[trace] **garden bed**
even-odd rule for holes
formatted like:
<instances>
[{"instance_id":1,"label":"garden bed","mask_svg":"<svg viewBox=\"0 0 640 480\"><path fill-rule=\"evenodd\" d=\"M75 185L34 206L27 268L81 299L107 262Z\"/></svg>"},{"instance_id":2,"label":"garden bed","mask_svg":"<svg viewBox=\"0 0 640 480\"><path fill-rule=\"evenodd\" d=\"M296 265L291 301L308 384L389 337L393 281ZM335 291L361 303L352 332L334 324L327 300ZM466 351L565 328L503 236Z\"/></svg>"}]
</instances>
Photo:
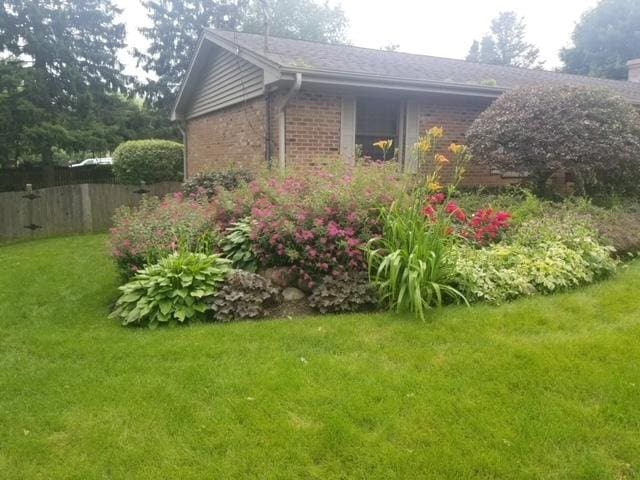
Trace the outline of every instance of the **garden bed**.
<instances>
[{"instance_id":1,"label":"garden bed","mask_svg":"<svg viewBox=\"0 0 640 480\"><path fill-rule=\"evenodd\" d=\"M148 199L138 209L121 209L111 236L112 254L123 278L122 294L112 315L127 325L158 325L196 320L218 322L269 317L274 313L298 312L343 313L384 309L400 313L408 312L425 321L431 308L453 304L504 303L520 297L563 292L613 276L619 263L637 252L639 235L633 208L600 208L583 199L543 201L522 188L492 195L466 193L457 189L471 156L463 145L450 144L447 157L440 153L431 155L443 130L433 127L416 145L422 149L431 173L415 176L402 175L394 164L331 165L309 172L292 170L282 177L271 171L253 178L241 171L200 176L185 186L185 192L162 200ZM443 184L444 171L449 170L449 183Z\"/></svg>"}]
</instances>

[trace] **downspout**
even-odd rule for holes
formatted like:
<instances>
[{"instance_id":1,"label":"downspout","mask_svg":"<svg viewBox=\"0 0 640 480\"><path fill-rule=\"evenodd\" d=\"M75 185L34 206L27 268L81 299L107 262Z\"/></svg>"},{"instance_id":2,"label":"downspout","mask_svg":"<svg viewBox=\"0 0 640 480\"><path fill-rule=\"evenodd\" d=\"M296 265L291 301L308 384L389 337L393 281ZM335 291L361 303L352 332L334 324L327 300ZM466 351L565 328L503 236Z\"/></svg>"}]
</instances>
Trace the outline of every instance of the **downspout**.
<instances>
[{"instance_id":1,"label":"downspout","mask_svg":"<svg viewBox=\"0 0 640 480\"><path fill-rule=\"evenodd\" d=\"M272 166L271 149L271 114L272 96L270 91L266 94L265 103L265 133L266 131L265 140L265 161L269 170L271 170Z\"/></svg>"},{"instance_id":2,"label":"downspout","mask_svg":"<svg viewBox=\"0 0 640 480\"><path fill-rule=\"evenodd\" d=\"M187 162L187 142L186 127L186 123L181 119L178 123L178 128L182 136L183 140L183 183L188 179Z\"/></svg>"},{"instance_id":3,"label":"downspout","mask_svg":"<svg viewBox=\"0 0 640 480\"><path fill-rule=\"evenodd\" d=\"M300 89L302 82L302 73L295 73L295 81L293 85L282 100L278 105L276 111L278 119L279 129L279 167L282 172L285 172L286 162L286 149L285 140L286 136L285 109L290 100Z\"/></svg>"}]
</instances>

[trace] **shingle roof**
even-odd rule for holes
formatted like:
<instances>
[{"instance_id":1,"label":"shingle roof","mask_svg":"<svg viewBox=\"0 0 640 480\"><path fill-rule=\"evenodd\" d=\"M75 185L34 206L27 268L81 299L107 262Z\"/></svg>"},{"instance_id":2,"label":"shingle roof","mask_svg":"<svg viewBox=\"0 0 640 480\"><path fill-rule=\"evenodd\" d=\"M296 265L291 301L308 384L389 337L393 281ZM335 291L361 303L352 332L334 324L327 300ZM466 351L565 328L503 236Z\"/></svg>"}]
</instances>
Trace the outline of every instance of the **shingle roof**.
<instances>
[{"instance_id":1,"label":"shingle roof","mask_svg":"<svg viewBox=\"0 0 640 480\"><path fill-rule=\"evenodd\" d=\"M495 81L495 87L506 88L545 85L563 85L568 84L607 87L619 93L634 103L640 103L640 83L604 79L540 70L482 64L447 58L371 49L346 45L327 44L274 37L269 37L269 50L265 52L263 35L216 30L211 32L263 57L283 68L328 71L345 74L368 75L409 80L441 82L459 85L463 84L490 85Z\"/></svg>"}]
</instances>

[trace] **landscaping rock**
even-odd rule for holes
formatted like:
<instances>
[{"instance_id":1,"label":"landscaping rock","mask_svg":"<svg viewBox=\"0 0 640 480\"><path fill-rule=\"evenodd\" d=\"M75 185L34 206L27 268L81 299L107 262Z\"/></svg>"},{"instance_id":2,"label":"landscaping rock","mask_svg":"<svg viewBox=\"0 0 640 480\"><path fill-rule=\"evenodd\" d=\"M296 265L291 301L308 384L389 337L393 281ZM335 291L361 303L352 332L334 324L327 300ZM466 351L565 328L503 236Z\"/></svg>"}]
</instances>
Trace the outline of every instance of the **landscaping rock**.
<instances>
[{"instance_id":1,"label":"landscaping rock","mask_svg":"<svg viewBox=\"0 0 640 480\"><path fill-rule=\"evenodd\" d=\"M285 302L298 301L304 299L306 296L302 291L296 288L292 287L288 287L283 290L282 295Z\"/></svg>"},{"instance_id":2,"label":"landscaping rock","mask_svg":"<svg viewBox=\"0 0 640 480\"><path fill-rule=\"evenodd\" d=\"M288 267L272 267L259 272L260 275L266 278L276 285L282 288L288 288L292 283L292 276Z\"/></svg>"}]
</instances>

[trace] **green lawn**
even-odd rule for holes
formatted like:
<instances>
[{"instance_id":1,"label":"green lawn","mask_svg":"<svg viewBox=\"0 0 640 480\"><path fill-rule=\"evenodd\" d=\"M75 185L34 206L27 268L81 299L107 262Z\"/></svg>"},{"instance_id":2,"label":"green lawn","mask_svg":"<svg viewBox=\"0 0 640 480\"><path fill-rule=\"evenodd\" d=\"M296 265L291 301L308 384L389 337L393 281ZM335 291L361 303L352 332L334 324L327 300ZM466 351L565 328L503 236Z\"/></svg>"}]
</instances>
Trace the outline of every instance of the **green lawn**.
<instances>
[{"instance_id":1,"label":"green lawn","mask_svg":"<svg viewBox=\"0 0 640 480\"><path fill-rule=\"evenodd\" d=\"M427 323L386 314L335 316L150 330L124 328L105 317L116 294L116 276L106 254L106 236L60 238L0 247L0 479L145 479L338 478L383 479L401 478L640 479L640 262L630 266L614 280L570 294L531 299L500 307L448 308L433 314Z\"/></svg>"}]
</instances>

